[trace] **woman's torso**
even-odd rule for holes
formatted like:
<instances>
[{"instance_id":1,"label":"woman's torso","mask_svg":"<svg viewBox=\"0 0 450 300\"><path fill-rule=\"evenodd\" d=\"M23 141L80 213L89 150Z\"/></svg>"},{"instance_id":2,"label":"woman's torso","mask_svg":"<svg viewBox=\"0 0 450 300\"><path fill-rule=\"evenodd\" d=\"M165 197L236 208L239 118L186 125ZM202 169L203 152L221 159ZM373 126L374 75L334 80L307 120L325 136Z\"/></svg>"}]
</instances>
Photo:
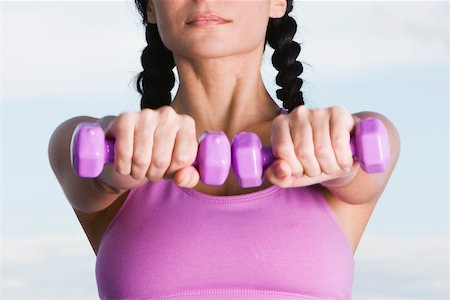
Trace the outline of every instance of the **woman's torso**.
<instances>
[{"instance_id":1,"label":"woman's torso","mask_svg":"<svg viewBox=\"0 0 450 300\"><path fill-rule=\"evenodd\" d=\"M181 298L191 295L196 299L218 299L226 295L235 299L240 295L247 299L350 299L354 265L353 252L343 231L324 198L317 185L307 187L282 189L274 185L249 194L230 196L212 196L190 189L178 187L171 181L163 180L157 183L149 182L131 192L103 235L97 258L96 271L99 295L103 298L145 297L149 299L166 299Z\"/></svg>"}]
</instances>

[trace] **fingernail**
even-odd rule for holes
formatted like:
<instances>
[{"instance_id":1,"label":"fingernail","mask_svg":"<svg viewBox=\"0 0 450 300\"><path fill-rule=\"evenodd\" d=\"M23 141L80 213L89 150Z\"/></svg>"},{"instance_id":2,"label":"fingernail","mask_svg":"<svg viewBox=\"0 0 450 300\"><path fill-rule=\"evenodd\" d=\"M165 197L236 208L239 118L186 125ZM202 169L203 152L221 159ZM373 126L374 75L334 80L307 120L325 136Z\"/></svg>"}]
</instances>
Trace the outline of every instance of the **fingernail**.
<instances>
[{"instance_id":1,"label":"fingernail","mask_svg":"<svg viewBox=\"0 0 450 300\"><path fill-rule=\"evenodd\" d=\"M185 175L185 177L184 175L180 181L180 185L182 186L185 186L188 182L188 176Z\"/></svg>"},{"instance_id":2,"label":"fingernail","mask_svg":"<svg viewBox=\"0 0 450 300\"><path fill-rule=\"evenodd\" d=\"M284 170L281 165L277 165L275 169L276 176L280 178L283 178L286 174Z\"/></svg>"}]
</instances>

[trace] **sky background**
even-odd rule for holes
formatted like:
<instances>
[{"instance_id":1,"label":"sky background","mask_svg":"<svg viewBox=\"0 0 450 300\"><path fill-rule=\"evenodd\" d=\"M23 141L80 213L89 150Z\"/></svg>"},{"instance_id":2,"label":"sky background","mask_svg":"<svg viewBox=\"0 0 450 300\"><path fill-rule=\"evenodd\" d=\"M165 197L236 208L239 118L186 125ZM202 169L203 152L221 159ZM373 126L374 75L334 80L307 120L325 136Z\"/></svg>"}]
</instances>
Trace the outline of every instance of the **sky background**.
<instances>
[{"instance_id":1,"label":"sky background","mask_svg":"<svg viewBox=\"0 0 450 300\"><path fill-rule=\"evenodd\" d=\"M449 299L449 18L449 1L351 1L295 1L294 16L299 26L295 40L303 43L299 59L304 65L302 92L309 107L345 106L350 112L375 111L387 116L396 125L401 137L401 153L397 166L371 218L357 250L353 294L354 300ZM16 1L0 2L0 209L0 299L94 299L98 298L95 276L95 255L48 162L47 145L52 132L61 122L75 116L86 115L98 117L139 110L140 95L135 91L132 79L141 70L140 55L145 45L144 30L132 0L122 1L24 2ZM276 100L275 71L269 62L273 50L267 45L262 72L265 83L272 96Z\"/></svg>"}]
</instances>

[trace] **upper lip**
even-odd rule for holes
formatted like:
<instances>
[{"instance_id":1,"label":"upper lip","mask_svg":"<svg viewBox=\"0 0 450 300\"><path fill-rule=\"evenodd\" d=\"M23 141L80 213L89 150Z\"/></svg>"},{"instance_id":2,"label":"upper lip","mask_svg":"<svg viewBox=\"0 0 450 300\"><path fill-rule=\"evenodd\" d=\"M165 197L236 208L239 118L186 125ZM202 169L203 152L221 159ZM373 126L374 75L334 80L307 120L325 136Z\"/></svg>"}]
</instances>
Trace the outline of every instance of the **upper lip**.
<instances>
[{"instance_id":1,"label":"upper lip","mask_svg":"<svg viewBox=\"0 0 450 300\"><path fill-rule=\"evenodd\" d=\"M200 13L192 16L187 22L188 24L193 22L196 21L203 21L207 20L220 21L228 21L226 22L230 21L219 16L212 14L208 14Z\"/></svg>"}]
</instances>

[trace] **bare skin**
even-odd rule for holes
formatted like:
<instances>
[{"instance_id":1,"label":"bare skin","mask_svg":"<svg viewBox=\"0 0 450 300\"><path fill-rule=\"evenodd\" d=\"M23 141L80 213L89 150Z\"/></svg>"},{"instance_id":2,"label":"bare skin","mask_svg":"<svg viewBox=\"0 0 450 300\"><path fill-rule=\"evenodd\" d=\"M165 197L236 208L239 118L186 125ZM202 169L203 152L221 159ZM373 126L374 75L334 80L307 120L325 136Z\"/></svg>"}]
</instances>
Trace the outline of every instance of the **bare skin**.
<instances>
[{"instance_id":1,"label":"bare skin","mask_svg":"<svg viewBox=\"0 0 450 300\"><path fill-rule=\"evenodd\" d=\"M195 120L197 136L205 130L223 130L230 140L239 131L252 131L258 134L265 146L271 145L271 136L274 120L279 114L279 108L268 93L263 83L260 70L265 33L269 17L276 18L284 16L287 0L233 1L150 0L147 9L149 23L157 23L164 43L173 53L181 83L171 106L178 114L187 114ZM323 175L315 177L315 183L321 183L322 192L327 202L339 221L353 251L355 251L374 208L389 179L397 161L400 147L398 133L390 121L377 113L369 112L362 112L353 114L357 118L376 116L383 120L388 130L391 147L391 164L386 172L373 177L362 172L357 164L353 164L351 174L338 173L333 177ZM100 216L75 210L96 254L103 233L120 208L129 191L121 194L114 203L102 212ZM179 173L192 178L187 186L204 193L212 195L235 195L258 191L280 182L270 171L261 186L248 189L240 188L231 172L223 186L208 186L201 182L197 173L191 168ZM194 27L186 23L194 13L213 13L227 19L228 23L213 27L204 28ZM295 171L296 165L287 159L284 162L289 174Z\"/></svg>"}]
</instances>

